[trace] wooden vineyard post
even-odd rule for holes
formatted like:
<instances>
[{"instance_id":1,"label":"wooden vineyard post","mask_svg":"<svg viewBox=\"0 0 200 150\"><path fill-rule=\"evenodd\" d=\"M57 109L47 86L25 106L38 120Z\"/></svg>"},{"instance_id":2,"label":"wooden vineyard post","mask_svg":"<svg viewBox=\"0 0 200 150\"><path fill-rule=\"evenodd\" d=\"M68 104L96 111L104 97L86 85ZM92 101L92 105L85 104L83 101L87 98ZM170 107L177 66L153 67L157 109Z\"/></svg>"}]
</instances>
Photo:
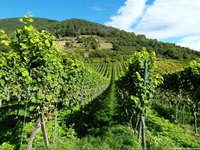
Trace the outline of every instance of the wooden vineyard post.
<instances>
[{"instance_id":1,"label":"wooden vineyard post","mask_svg":"<svg viewBox=\"0 0 200 150\"><path fill-rule=\"evenodd\" d=\"M145 122L146 116L145 118L146 115L144 111L141 116L142 130L142 140L143 150L146 150L146 136L145 131L146 125L145 127ZM146 86L147 76L147 69L148 69L147 65L147 61L145 61L145 65L144 80L144 86Z\"/></svg>"},{"instance_id":2,"label":"wooden vineyard post","mask_svg":"<svg viewBox=\"0 0 200 150\"><path fill-rule=\"evenodd\" d=\"M49 147L49 143L48 139L47 132L45 124L45 121L43 115L39 116L41 117L41 125L43 134L44 144L46 149L50 148Z\"/></svg>"},{"instance_id":3,"label":"wooden vineyard post","mask_svg":"<svg viewBox=\"0 0 200 150\"><path fill-rule=\"evenodd\" d=\"M145 127L146 129L145 120L146 119L145 115L143 115L141 116L142 128L142 140L143 150L146 150L146 138Z\"/></svg>"}]
</instances>

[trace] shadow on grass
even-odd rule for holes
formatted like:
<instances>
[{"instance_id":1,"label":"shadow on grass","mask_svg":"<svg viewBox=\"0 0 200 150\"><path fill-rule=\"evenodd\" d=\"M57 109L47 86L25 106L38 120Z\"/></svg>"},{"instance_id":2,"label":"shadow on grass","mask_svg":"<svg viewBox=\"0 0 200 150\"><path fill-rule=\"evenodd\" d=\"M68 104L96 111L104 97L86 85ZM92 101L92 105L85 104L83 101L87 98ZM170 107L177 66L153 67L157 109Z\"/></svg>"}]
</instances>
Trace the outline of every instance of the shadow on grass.
<instances>
[{"instance_id":1,"label":"shadow on grass","mask_svg":"<svg viewBox=\"0 0 200 150\"><path fill-rule=\"evenodd\" d=\"M12 105L7 105L0 108L0 141L0 145L5 142L9 142L8 141L12 144L16 144L16 141L19 141L19 135L21 135L21 133L23 125L22 125L24 121L24 115L22 114L17 114L18 109L24 113L24 105L20 104L14 104ZM26 117L26 122L29 122L31 120L30 117Z\"/></svg>"},{"instance_id":2,"label":"shadow on grass","mask_svg":"<svg viewBox=\"0 0 200 150\"><path fill-rule=\"evenodd\" d=\"M116 92L114 80L111 80L111 82L109 86L104 92L89 103L81 110L74 112L70 115L66 116L65 122L66 122L67 127L71 126L72 125L79 137L83 137L89 134L95 137L100 136L101 136L107 131L108 127L115 125L121 124L126 121L125 120L125 119L122 115L122 108L118 102L117 94Z\"/></svg>"},{"instance_id":3,"label":"shadow on grass","mask_svg":"<svg viewBox=\"0 0 200 150\"><path fill-rule=\"evenodd\" d=\"M175 122L175 106L171 108L173 109L170 112L170 106L169 108L168 104L164 104L162 107L161 104L157 102L154 102L152 106L153 109L157 112L159 117L163 117L163 118L168 120L173 123ZM182 120L183 118L181 118L184 117L184 123L185 124L193 124L194 120L193 121L193 116L191 114L188 110L188 109L185 108L184 111L184 116L183 116L182 115L182 108L178 107L179 111L178 112L178 123L182 123Z\"/></svg>"}]
</instances>

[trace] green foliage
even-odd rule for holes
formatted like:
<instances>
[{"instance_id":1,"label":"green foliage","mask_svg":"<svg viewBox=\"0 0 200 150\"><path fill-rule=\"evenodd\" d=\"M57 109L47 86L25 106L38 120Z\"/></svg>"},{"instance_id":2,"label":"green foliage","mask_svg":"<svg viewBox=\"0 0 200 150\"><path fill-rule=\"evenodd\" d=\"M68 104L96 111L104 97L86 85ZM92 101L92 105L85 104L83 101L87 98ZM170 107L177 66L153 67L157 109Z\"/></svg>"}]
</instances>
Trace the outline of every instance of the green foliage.
<instances>
[{"instance_id":1,"label":"green foliage","mask_svg":"<svg viewBox=\"0 0 200 150\"><path fill-rule=\"evenodd\" d=\"M200 143L199 138L191 135L185 131L181 129L176 125L169 122L169 121L159 117L155 111L148 110L148 116L147 123L148 125L147 130L151 131L150 132L149 134L147 131L147 142L149 146L150 149L155 147L155 149L159 149L159 148L162 144L163 148L161 149L165 150L169 149L170 146L176 148L174 147L180 148L178 147L187 148L196 148L200 146ZM162 141L160 140L163 139Z\"/></svg>"},{"instance_id":2,"label":"green foliage","mask_svg":"<svg viewBox=\"0 0 200 150\"><path fill-rule=\"evenodd\" d=\"M142 149L136 138L136 136L133 136L132 131L125 126L123 126L117 125L119 126L115 126L107 128L107 130L102 136L98 137L93 136L91 135L87 135L87 136L80 139L75 136L67 137L59 137L56 143L50 147L50 150L58 149L61 150L93 150L98 148L100 150L114 150L119 149L130 150L134 148L136 150L140 150ZM41 148L36 148L39 149L43 149Z\"/></svg>"},{"instance_id":3,"label":"green foliage","mask_svg":"<svg viewBox=\"0 0 200 150\"><path fill-rule=\"evenodd\" d=\"M58 137L56 141L56 143L52 144L49 149L52 150L79 150L78 145L77 145L79 141L80 140L76 137L72 138L67 138L63 136L62 137ZM41 150L45 149L43 148L41 148Z\"/></svg>"},{"instance_id":4,"label":"green foliage","mask_svg":"<svg viewBox=\"0 0 200 150\"><path fill-rule=\"evenodd\" d=\"M0 43L0 51L3 52L8 52L12 49L10 47L3 45L5 44Z\"/></svg>"},{"instance_id":5,"label":"green foliage","mask_svg":"<svg viewBox=\"0 0 200 150\"><path fill-rule=\"evenodd\" d=\"M7 143L4 143L0 145L0 150L14 150L14 146Z\"/></svg>"},{"instance_id":6,"label":"green foliage","mask_svg":"<svg viewBox=\"0 0 200 150\"><path fill-rule=\"evenodd\" d=\"M111 51L108 49L101 49L103 50L90 51L89 53L89 57L90 59L99 58L104 59L104 61L109 60L114 62L115 61L121 61L123 60L123 56L120 55L121 53L117 51Z\"/></svg>"},{"instance_id":7,"label":"green foliage","mask_svg":"<svg viewBox=\"0 0 200 150\"><path fill-rule=\"evenodd\" d=\"M162 78L153 74L153 71L155 67L155 62L156 58L155 57L155 53L148 53L144 48L142 52L136 52L130 60L129 59L128 69L124 75L119 79L118 83L118 87L123 98L127 102L123 105L125 105L132 123L132 117L130 116L134 116L134 118L137 118L138 114L140 116L141 114L146 112L147 107L149 107L151 103L151 100L153 96L153 93L156 87L157 86L161 83L162 79Z\"/></svg>"},{"instance_id":8,"label":"green foliage","mask_svg":"<svg viewBox=\"0 0 200 150\"><path fill-rule=\"evenodd\" d=\"M99 150L106 150L104 149L111 150L121 149L126 150L130 150L134 148L136 150L140 150L142 149L140 145L137 140L136 136L133 136L133 134L131 130L126 126L123 126L120 125L116 126L112 126L108 128L107 129L105 133L100 137L95 137L91 135L88 136L84 138L82 138L78 144L78 148L81 149L86 150L84 149L91 150L95 149L98 147Z\"/></svg>"},{"instance_id":9,"label":"green foliage","mask_svg":"<svg viewBox=\"0 0 200 150\"><path fill-rule=\"evenodd\" d=\"M34 121L27 123L24 128L24 132L23 147L22 149L26 149L29 138L31 132L34 128L34 123L35 125ZM35 136L32 147L34 148L32 149L42 149L40 150L44 149L44 145L42 133L42 130L40 130L40 132ZM57 127L56 131L57 129L57 137L59 142L59 138L60 140L64 140L62 138L64 135L66 139L67 138L71 140L72 140L73 136L72 138L73 135L69 137L70 133L68 130L68 132L64 130L59 125L58 123L56 126ZM53 134L54 130L53 126L54 128L54 120L50 120L46 122L46 125L48 133L48 137L50 142L52 141L54 135ZM56 145L54 144L52 144L52 147Z\"/></svg>"},{"instance_id":10,"label":"green foliage","mask_svg":"<svg viewBox=\"0 0 200 150\"><path fill-rule=\"evenodd\" d=\"M128 55L133 55L136 51L136 47L134 46L120 46L120 50L119 51L123 53L121 54Z\"/></svg>"},{"instance_id":11,"label":"green foliage","mask_svg":"<svg viewBox=\"0 0 200 150\"><path fill-rule=\"evenodd\" d=\"M133 55L129 61L128 66L128 68L126 72L119 80L117 84L119 90L118 90L121 97L122 104L125 110L131 129L136 130L140 121L140 125L139 130L138 132L140 137L140 129L143 131L142 137L143 149L146 149L146 145L145 128L145 121L147 108L151 105L151 103L155 89L161 82L162 84L162 77L158 76L155 76L153 73L155 66L156 57L154 52L148 53L144 47L141 52L137 52Z\"/></svg>"},{"instance_id":12,"label":"green foliage","mask_svg":"<svg viewBox=\"0 0 200 150\"><path fill-rule=\"evenodd\" d=\"M0 80L1 81L0 88L0 102L4 104L8 103L12 104L17 102L20 104L28 103L29 109L25 111L29 111L29 117L36 119L40 114L44 116L55 111L58 103L68 108L72 109L72 107L79 104L80 96L83 89L87 91L85 96L92 96L100 94L105 89L109 83L109 79L103 77L91 70L86 68L77 58L76 56L70 55L60 50L53 42L55 38L46 31L42 30L41 32L37 31L31 24L33 20L30 16L24 16L26 17L19 20L24 24L24 28L17 29L13 36L10 38L6 35L4 31L0 31L0 38L2 43L9 45L13 49L8 53L1 52L0 71L1 69ZM36 136L35 142L40 141L35 145L40 146L42 136L37 140Z\"/></svg>"},{"instance_id":13,"label":"green foliage","mask_svg":"<svg viewBox=\"0 0 200 150\"><path fill-rule=\"evenodd\" d=\"M198 82L200 82L200 63L196 62L197 61L192 61L189 66L180 71L174 72L176 73L166 74L164 77L164 82L162 86L161 84L161 89L165 91L170 91L168 92L174 93L178 95L184 95L185 98L181 98L181 99L177 101L182 105L182 107L186 106L189 107L191 113L194 117L194 127L196 134L197 132L197 115L199 112L199 106L200 102L199 99L200 95L199 86Z\"/></svg>"},{"instance_id":14,"label":"green foliage","mask_svg":"<svg viewBox=\"0 0 200 150\"><path fill-rule=\"evenodd\" d=\"M118 51L119 49L120 51L120 46L116 44L113 44L113 46L112 50Z\"/></svg>"},{"instance_id":15,"label":"green foliage","mask_svg":"<svg viewBox=\"0 0 200 150\"><path fill-rule=\"evenodd\" d=\"M147 149L152 150L167 150L172 148L176 148L177 147L172 139L169 138L165 136L159 134L157 135L153 135L153 132L150 132L148 129L147 131Z\"/></svg>"},{"instance_id":16,"label":"green foliage","mask_svg":"<svg viewBox=\"0 0 200 150\"><path fill-rule=\"evenodd\" d=\"M99 42L96 38L92 36L88 37L83 37L85 36L79 37L78 35L77 39L78 43L84 43L85 47L88 49L97 49L99 46Z\"/></svg>"},{"instance_id":17,"label":"green foliage","mask_svg":"<svg viewBox=\"0 0 200 150\"><path fill-rule=\"evenodd\" d=\"M70 47L71 46L71 42L67 42L69 41L65 42L65 47Z\"/></svg>"}]
</instances>

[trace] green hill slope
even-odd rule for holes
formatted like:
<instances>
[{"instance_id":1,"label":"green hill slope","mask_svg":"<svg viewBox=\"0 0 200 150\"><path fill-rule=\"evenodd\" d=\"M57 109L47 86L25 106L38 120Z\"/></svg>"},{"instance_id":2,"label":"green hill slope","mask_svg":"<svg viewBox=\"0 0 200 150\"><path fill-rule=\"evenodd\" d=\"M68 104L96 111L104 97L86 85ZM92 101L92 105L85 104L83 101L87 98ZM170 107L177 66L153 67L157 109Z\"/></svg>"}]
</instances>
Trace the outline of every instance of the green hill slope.
<instances>
[{"instance_id":1,"label":"green hill slope","mask_svg":"<svg viewBox=\"0 0 200 150\"><path fill-rule=\"evenodd\" d=\"M173 43L168 43L160 42L155 39L149 39L144 36L146 35L136 35L136 34L132 32L128 32L111 27L110 27L96 23L95 23L80 19L68 19L70 20L65 20L49 26L45 28L48 30L58 38L63 37L69 36L90 35L95 35L106 38L108 42L112 43L114 45L113 46L112 50L117 51L119 51L124 54L129 55L133 53L135 51L139 51L143 48L141 47L146 47L148 51L155 51L158 57L164 58L181 59L194 59L200 56L200 52L192 50L188 48L178 46Z\"/></svg>"},{"instance_id":2,"label":"green hill slope","mask_svg":"<svg viewBox=\"0 0 200 150\"><path fill-rule=\"evenodd\" d=\"M140 51L144 46L149 51L155 51L158 58L183 59L187 60L198 59L200 56L200 52L183 47L175 45L174 43L170 43L160 42L155 39L149 39L144 36L146 35L137 35L133 32L128 32L111 27L81 19L70 19L62 21L57 21L49 19L41 18L34 18L33 26L40 30L44 29L49 31L52 34L58 38L56 39L61 39L65 37L73 37L77 38L82 35L93 36L99 37L99 38L104 40L104 44L108 44L110 46L107 50L111 50L115 53L110 52L106 57L110 57L110 55L118 55L116 56L122 55L126 57L131 55L136 51ZM7 19L0 19L0 29L4 29L8 34L12 34L14 30L22 26L23 25L19 22L19 18L9 18ZM73 41L68 41L65 39L62 44L64 45L66 41L69 46ZM83 49L88 50L88 44L84 47L80 47ZM97 47L97 49L102 49L101 47ZM80 49L75 47L74 49Z\"/></svg>"},{"instance_id":3,"label":"green hill slope","mask_svg":"<svg viewBox=\"0 0 200 150\"><path fill-rule=\"evenodd\" d=\"M200 52L183 47L175 45L174 43L170 43L160 42L155 39L149 39L144 36L146 35L137 35L132 32L128 32L111 27L96 23L87 21L82 19L70 19L62 21L57 21L49 19L39 18L33 18L34 20L33 24L38 30L44 29L50 32L58 38L69 37L77 37L81 35L88 35L102 37L106 40L108 44L109 42L112 46L111 50L116 51L120 53L120 55L127 55L127 56L132 54L136 51L141 51L142 47L146 47L148 51L156 51L157 57L161 58L182 59L188 59L186 60L196 59L200 57ZM15 29L20 27L21 23L17 20L20 18L11 18L7 19L0 19L0 29L4 29L10 35Z\"/></svg>"},{"instance_id":4,"label":"green hill slope","mask_svg":"<svg viewBox=\"0 0 200 150\"><path fill-rule=\"evenodd\" d=\"M8 34L11 34L17 29L23 26L24 25L20 22L19 21L20 18L9 18L5 19L0 19L0 29L6 30L4 31ZM33 25L34 27L38 29L39 28L41 28L48 25L53 24L57 22L58 21L44 18L37 18L33 17L34 20Z\"/></svg>"}]
</instances>

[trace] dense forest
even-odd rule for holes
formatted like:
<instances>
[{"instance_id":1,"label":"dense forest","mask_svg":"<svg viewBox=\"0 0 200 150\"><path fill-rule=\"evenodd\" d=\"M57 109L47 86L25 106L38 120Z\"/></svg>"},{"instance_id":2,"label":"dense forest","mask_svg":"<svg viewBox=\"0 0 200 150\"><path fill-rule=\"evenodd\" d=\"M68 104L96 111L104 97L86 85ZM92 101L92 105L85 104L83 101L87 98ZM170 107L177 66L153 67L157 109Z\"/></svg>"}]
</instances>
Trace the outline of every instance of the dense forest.
<instances>
[{"instance_id":1,"label":"dense forest","mask_svg":"<svg viewBox=\"0 0 200 150\"><path fill-rule=\"evenodd\" d=\"M179 46L172 43L161 42L155 39L149 39L144 35L137 35L132 32L128 32L96 23L80 19L70 19L62 21L57 21L48 19L40 18L34 18L34 24L33 22L34 27L41 31L43 29L47 30L57 38L57 39L65 37L77 37L81 35L96 35L104 38L114 46L110 49L114 51L114 54L109 52L105 57L110 57L110 55L128 55L132 54L136 51L141 51L142 47L146 47L148 51L155 51L158 58L184 59L191 60L196 59L200 56L200 52L184 47ZM8 19L0 19L0 29L4 29L6 33L11 34L16 29L23 26L18 20L20 18L12 18ZM94 57L95 53L94 51L91 57ZM102 55L97 54L99 58ZM100 52L95 52L98 53Z\"/></svg>"}]
</instances>

